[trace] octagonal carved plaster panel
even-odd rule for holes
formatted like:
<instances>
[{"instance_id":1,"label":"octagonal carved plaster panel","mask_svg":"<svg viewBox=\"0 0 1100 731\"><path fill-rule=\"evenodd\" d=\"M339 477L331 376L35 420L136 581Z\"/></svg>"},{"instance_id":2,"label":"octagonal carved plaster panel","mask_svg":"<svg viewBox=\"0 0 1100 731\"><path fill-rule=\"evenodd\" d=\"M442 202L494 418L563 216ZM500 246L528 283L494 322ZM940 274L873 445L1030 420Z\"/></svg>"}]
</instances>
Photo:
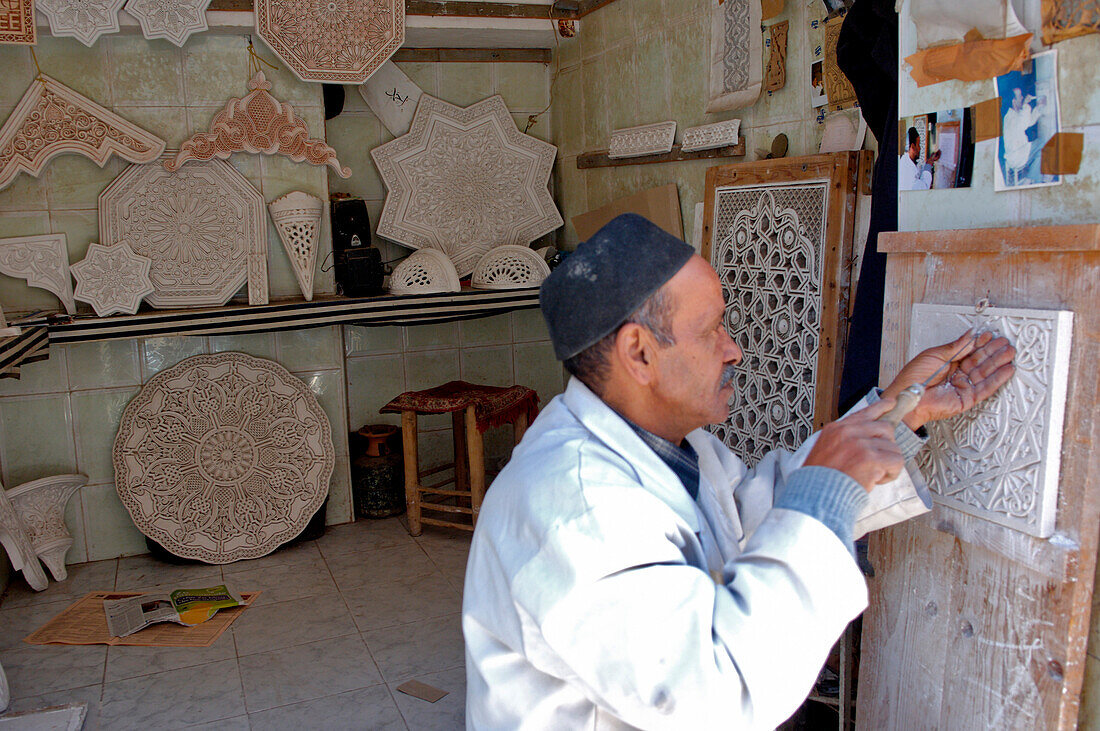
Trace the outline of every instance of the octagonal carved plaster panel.
<instances>
[{"instance_id":1,"label":"octagonal carved plaster panel","mask_svg":"<svg viewBox=\"0 0 1100 731\"><path fill-rule=\"evenodd\" d=\"M113 456L118 494L138 529L176 555L218 564L263 556L299 534L327 497L335 457L330 424L310 389L276 362L231 352L191 357L157 374L125 408L114 444Z\"/></svg>"},{"instance_id":2,"label":"octagonal carved plaster panel","mask_svg":"<svg viewBox=\"0 0 1100 731\"><path fill-rule=\"evenodd\" d=\"M237 171L221 159L190 163L176 172L168 172L160 162L129 167L99 196L100 240L106 244L127 242L135 253L152 260L149 277L155 289L145 300L155 308L223 305L248 281L250 304L267 303L267 231L264 202L259 192Z\"/></svg>"},{"instance_id":3,"label":"octagonal carved plaster panel","mask_svg":"<svg viewBox=\"0 0 1100 731\"><path fill-rule=\"evenodd\" d=\"M405 35L404 0L255 0L255 20L257 33L302 81L361 84L403 44Z\"/></svg>"},{"instance_id":4,"label":"octagonal carved plaster panel","mask_svg":"<svg viewBox=\"0 0 1100 731\"><path fill-rule=\"evenodd\" d=\"M191 34L208 30L205 12L212 0L127 0L125 7L126 12L138 19L143 35L147 39L165 39L181 48Z\"/></svg>"},{"instance_id":5,"label":"octagonal carved plaster panel","mask_svg":"<svg viewBox=\"0 0 1100 731\"><path fill-rule=\"evenodd\" d=\"M425 94L420 100L409 133L370 151L388 191L376 232L407 247L440 249L450 257L461 277L471 273L482 255L498 245L526 245L564 223L547 188L557 148L519 131L499 94L464 109Z\"/></svg>"}]
</instances>

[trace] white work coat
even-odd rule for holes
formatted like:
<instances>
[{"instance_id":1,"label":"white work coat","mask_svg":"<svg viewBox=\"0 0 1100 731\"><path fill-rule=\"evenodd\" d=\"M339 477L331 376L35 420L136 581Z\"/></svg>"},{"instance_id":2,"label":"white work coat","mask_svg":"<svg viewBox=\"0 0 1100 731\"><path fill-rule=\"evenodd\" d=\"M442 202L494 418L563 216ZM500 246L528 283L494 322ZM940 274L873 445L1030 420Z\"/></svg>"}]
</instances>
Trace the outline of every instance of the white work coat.
<instances>
[{"instance_id":1,"label":"white work coat","mask_svg":"<svg viewBox=\"0 0 1100 731\"><path fill-rule=\"evenodd\" d=\"M487 494L474 532L465 580L463 614L467 672L467 727L473 729L772 728L792 714L808 694L833 643L868 602L864 580L849 550L826 525L796 510L772 509L773 497L803 460L809 444L794 454L771 452L751 471L710 433L697 429L686 437L698 454L701 473L698 500L693 501L675 474L614 411L575 378L538 416ZM857 525L856 534L928 510L908 475L873 491L872 504Z\"/></svg>"}]
</instances>

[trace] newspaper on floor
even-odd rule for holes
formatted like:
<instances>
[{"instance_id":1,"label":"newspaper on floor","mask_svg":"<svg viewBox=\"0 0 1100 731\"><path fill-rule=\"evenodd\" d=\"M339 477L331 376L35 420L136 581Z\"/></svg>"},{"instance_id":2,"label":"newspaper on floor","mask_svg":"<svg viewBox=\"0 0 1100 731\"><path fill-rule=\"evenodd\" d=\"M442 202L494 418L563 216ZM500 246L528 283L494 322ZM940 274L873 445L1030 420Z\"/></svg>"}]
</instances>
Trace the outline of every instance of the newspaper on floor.
<instances>
[{"instance_id":1,"label":"newspaper on floor","mask_svg":"<svg viewBox=\"0 0 1100 731\"><path fill-rule=\"evenodd\" d=\"M103 605L109 631L112 636L125 637L158 622L173 622L187 626L193 626L209 620L218 610L240 606L244 603L240 595L223 584L213 587L197 589L178 589L168 593L154 593L113 600L104 600Z\"/></svg>"}]
</instances>

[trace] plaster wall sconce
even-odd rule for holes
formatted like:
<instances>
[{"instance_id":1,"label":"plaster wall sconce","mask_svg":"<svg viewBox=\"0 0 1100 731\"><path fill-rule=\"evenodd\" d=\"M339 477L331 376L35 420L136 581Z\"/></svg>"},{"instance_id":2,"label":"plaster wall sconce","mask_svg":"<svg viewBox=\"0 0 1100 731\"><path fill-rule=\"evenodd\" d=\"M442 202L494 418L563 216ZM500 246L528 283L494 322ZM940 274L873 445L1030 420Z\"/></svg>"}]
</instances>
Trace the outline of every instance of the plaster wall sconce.
<instances>
[{"instance_id":1,"label":"plaster wall sconce","mask_svg":"<svg viewBox=\"0 0 1100 731\"><path fill-rule=\"evenodd\" d=\"M56 581L64 581L67 577L65 555L74 542L64 522L64 514L67 503L77 490L88 482L88 478L82 474L64 474L43 478L22 484L7 491L7 495L23 525L26 533L37 556L48 568Z\"/></svg>"}]
</instances>

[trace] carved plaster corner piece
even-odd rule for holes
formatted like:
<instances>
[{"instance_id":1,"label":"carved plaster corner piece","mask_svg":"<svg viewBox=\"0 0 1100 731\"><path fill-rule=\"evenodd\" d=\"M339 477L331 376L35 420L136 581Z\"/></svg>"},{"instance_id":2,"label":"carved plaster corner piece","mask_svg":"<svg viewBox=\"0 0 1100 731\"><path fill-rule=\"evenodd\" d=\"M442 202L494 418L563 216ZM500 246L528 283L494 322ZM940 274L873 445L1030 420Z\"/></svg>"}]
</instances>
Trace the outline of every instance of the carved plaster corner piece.
<instances>
[{"instance_id":1,"label":"carved plaster corner piece","mask_svg":"<svg viewBox=\"0 0 1100 731\"><path fill-rule=\"evenodd\" d=\"M405 42L405 3L401 0L255 0L255 31L303 82L362 84Z\"/></svg>"},{"instance_id":2,"label":"carved plaster corner piece","mask_svg":"<svg viewBox=\"0 0 1100 731\"><path fill-rule=\"evenodd\" d=\"M268 206L271 217L291 263L292 268L304 298L308 301L312 300L314 274L317 252L320 241L320 224L325 203L320 198L301 191L294 191L271 202Z\"/></svg>"},{"instance_id":3,"label":"carved plaster corner piece","mask_svg":"<svg viewBox=\"0 0 1100 731\"><path fill-rule=\"evenodd\" d=\"M191 34L208 30L205 12L212 0L126 0L125 11L139 20L145 39L164 39L181 48Z\"/></svg>"},{"instance_id":4,"label":"carved plaster corner piece","mask_svg":"<svg viewBox=\"0 0 1100 731\"><path fill-rule=\"evenodd\" d=\"M607 157L614 159L634 157L656 154L662 154L671 151L675 140L676 122L671 120L663 122L613 130L611 134Z\"/></svg>"},{"instance_id":5,"label":"carved plaster corner piece","mask_svg":"<svg viewBox=\"0 0 1100 731\"><path fill-rule=\"evenodd\" d=\"M37 41L34 0L4 0L0 5L0 44L29 45L35 45ZM0 705L0 711L4 706Z\"/></svg>"},{"instance_id":6,"label":"carved plaster corner piece","mask_svg":"<svg viewBox=\"0 0 1100 731\"><path fill-rule=\"evenodd\" d=\"M76 312L68 259L67 241L64 232L40 235L0 239L0 272L9 276L25 279L30 286L46 289L58 297L69 315Z\"/></svg>"},{"instance_id":7,"label":"carved plaster corner piece","mask_svg":"<svg viewBox=\"0 0 1100 731\"><path fill-rule=\"evenodd\" d=\"M225 161L215 159L186 165L175 172L168 172L160 161L125 169L99 197L100 240L106 244L127 242L135 253L152 261L149 277L155 289L145 300L153 308L170 308L223 305L248 281L249 304L266 304L268 296L267 261L267 228L262 195L242 175Z\"/></svg>"},{"instance_id":8,"label":"carved plaster corner piece","mask_svg":"<svg viewBox=\"0 0 1100 731\"><path fill-rule=\"evenodd\" d=\"M22 522L37 555L48 568L56 581L63 581L68 577L64 557L74 541L64 522L64 514L67 503L76 491L88 482L87 476L80 474L65 474L47 477L22 484L6 492Z\"/></svg>"},{"instance_id":9,"label":"carved plaster corner piece","mask_svg":"<svg viewBox=\"0 0 1100 731\"><path fill-rule=\"evenodd\" d=\"M77 282L75 298L90 303L98 316L103 317L115 313L135 314L143 298L155 291L149 277L151 262L149 258L135 254L128 244L121 242L108 247L92 242L84 259L71 267Z\"/></svg>"},{"instance_id":10,"label":"carved plaster corner piece","mask_svg":"<svg viewBox=\"0 0 1100 731\"><path fill-rule=\"evenodd\" d=\"M786 82L786 64L789 21L785 20L769 26L770 40L770 51L765 80L765 91L776 91L784 87Z\"/></svg>"},{"instance_id":11,"label":"carved plaster corner piece","mask_svg":"<svg viewBox=\"0 0 1100 731\"><path fill-rule=\"evenodd\" d=\"M297 116L290 104L279 101L269 93L272 86L260 71L248 83L250 91L242 98L230 98L222 110L214 115L208 132L199 132L183 142L178 153L163 162L166 170L175 171L190 160L204 161L216 157L224 160L237 152L285 156L296 162L306 162L313 165L327 165L343 178L351 176L351 170L340 165L335 150L322 139L310 138L308 127L302 118Z\"/></svg>"},{"instance_id":12,"label":"carved plaster corner piece","mask_svg":"<svg viewBox=\"0 0 1100 731\"><path fill-rule=\"evenodd\" d=\"M52 36L74 37L86 46L92 46L101 35L118 33L120 28L118 14L127 0L36 0L37 7L47 16Z\"/></svg>"},{"instance_id":13,"label":"carved plaster corner piece","mask_svg":"<svg viewBox=\"0 0 1100 731\"><path fill-rule=\"evenodd\" d=\"M685 152L713 149L739 144L740 139L740 129L741 119L732 119L720 122L688 128L683 131L681 150Z\"/></svg>"},{"instance_id":14,"label":"carved plaster corner piece","mask_svg":"<svg viewBox=\"0 0 1100 731\"><path fill-rule=\"evenodd\" d=\"M0 485L0 544L4 548L15 571L22 571L26 582L36 591L44 591L48 585L48 579L24 525L8 496L8 492Z\"/></svg>"},{"instance_id":15,"label":"carved plaster corner piece","mask_svg":"<svg viewBox=\"0 0 1100 731\"><path fill-rule=\"evenodd\" d=\"M424 93L408 133L370 151L388 192L377 229L379 235L413 249L435 248L447 254L461 277L471 273L484 252L499 245L525 245L564 224L547 187L558 148L519 131L501 96L492 96L463 109Z\"/></svg>"},{"instance_id":16,"label":"carved plaster corner piece","mask_svg":"<svg viewBox=\"0 0 1100 731\"><path fill-rule=\"evenodd\" d=\"M35 78L14 110L0 129L0 190L10 184L20 171L37 177L53 157L65 153L74 153L86 156L102 167L113 153L133 163L143 163L156 159L165 148L165 141L128 121L48 76L42 75Z\"/></svg>"}]
</instances>

